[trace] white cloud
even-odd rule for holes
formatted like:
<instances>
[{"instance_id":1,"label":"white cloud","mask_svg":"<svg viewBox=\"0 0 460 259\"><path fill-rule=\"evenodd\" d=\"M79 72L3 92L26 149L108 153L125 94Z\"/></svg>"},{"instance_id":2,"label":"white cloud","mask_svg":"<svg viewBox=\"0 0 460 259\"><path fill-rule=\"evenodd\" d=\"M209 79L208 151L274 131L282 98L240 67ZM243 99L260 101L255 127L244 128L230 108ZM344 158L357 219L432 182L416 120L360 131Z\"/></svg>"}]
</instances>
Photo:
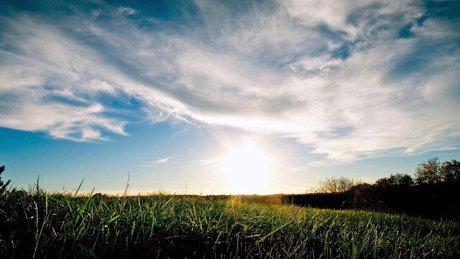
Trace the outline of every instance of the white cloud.
<instances>
[{"instance_id":1,"label":"white cloud","mask_svg":"<svg viewBox=\"0 0 460 259\"><path fill-rule=\"evenodd\" d=\"M124 95L140 100L145 106L139 108L152 123L176 118L197 124L202 123L231 126L247 130L294 138L334 161L349 162L364 158L392 154L407 155L431 150L456 148L454 139L459 138L460 122L456 119L459 109L458 75L460 52L455 42L460 36L452 31L453 25L447 21L427 19L421 24L416 21L426 10L407 1L359 1L352 4L342 1L282 1L272 9L253 5L247 12L235 15L219 4L202 1L197 1L205 26L191 26L178 33L163 23L164 29L154 29L162 21L156 21L154 28L139 28L137 22L120 15L134 14L135 10L125 7L105 7L107 18L104 23L84 14L66 19L60 24L52 25L35 17L25 16L15 19L2 19L9 31L3 32L2 48L0 52L0 94L13 94L19 102L11 103L15 109L0 108L0 126L26 130L45 130L55 137L80 140L105 139L104 130L125 135L123 127L127 122L109 117L106 112L115 108L104 105L96 96L107 94L115 98ZM408 24L413 24L410 38L398 38L399 31ZM49 102L50 97L66 98L66 103ZM450 28L440 33L439 28Z\"/></svg>"},{"instance_id":2,"label":"white cloud","mask_svg":"<svg viewBox=\"0 0 460 259\"><path fill-rule=\"evenodd\" d=\"M16 51L0 51L2 61L0 65L0 94L6 95L10 98L2 102L3 107L0 111L0 126L23 130L38 131L46 131L55 138L65 138L78 141L89 141L95 139L108 139L101 135L101 130L118 134L127 135L124 129L125 121L108 117L105 113L114 111L113 107L105 107L96 97L101 94L107 93L117 99L117 91L142 100L151 105L160 107L166 112L172 112L181 107L173 99L126 76L110 64L105 62L102 56L94 50L82 45L60 33L58 29L51 25L27 16L21 16L20 19L5 19L5 24L15 33L4 32L5 37L2 43ZM59 97L61 101L49 101Z\"/></svg>"},{"instance_id":3,"label":"white cloud","mask_svg":"<svg viewBox=\"0 0 460 259\"><path fill-rule=\"evenodd\" d=\"M170 157L162 158L157 160L148 162L141 165L141 167L148 167L164 165L171 164L170 161L171 159L175 157L176 156L172 156Z\"/></svg>"},{"instance_id":4,"label":"white cloud","mask_svg":"<svg viewBox=\"0 0 460 259\"><path fill-rule=\"evenodd\" d=\"M460 31L458 30L459 22L454 23L435 19L428 19L421 25L415 25L411 28L411 32L430 40L440 41L454 39L460 37Z\"/></svg>"},{"instance_id":5,"label":"white cloud","mask_svg":"<svg viewBox=\"0 0 460 259\"><path fill-rule=\"evenodd\" d=\"M299 0L278 1L280 5L284 6L291 16L300 19L301 22L309 26L315 26L319 24L325 24L335 30L346 32L346 39L353 40L359 37L370 37L367 33L380 26L387 26L395 22L390 15L398 15L403 16L403 19L410 22L419 17L423 14L423 8L410 0L391 0L387 1L357 0L352 2L336 0L311 0L307 1Z\"/></svg>"},{"instance_id":6,"label":"white cloud","mask_svg":"<svg viewBox=\"0 0 460 259\"><path fill-rule=\"evenodd\" d=\"M120 6L118 9L118 12L128 16L131 15L138 13L138 11L134 9L127 7Z\"/></svg>"}]
</instances>

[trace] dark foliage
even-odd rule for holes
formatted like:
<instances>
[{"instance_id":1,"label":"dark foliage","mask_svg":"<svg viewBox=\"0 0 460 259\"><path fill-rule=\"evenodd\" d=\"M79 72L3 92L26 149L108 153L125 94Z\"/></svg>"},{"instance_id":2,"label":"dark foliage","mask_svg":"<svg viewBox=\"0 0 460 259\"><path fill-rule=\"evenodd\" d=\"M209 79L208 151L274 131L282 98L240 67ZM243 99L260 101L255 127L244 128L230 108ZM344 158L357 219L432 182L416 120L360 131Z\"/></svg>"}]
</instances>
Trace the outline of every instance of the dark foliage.
<instances>
[{"instance_id":1,"label":"dark foliage","mask_svg":"<svg viewBox=\"0 0 460 259\"><path fill-rule=\"evenodd\" d=\"M420 164L416 168L416 172L414 180L409 174L400 174L390 175L390 177L378 179L373 185L365 183L355 185L345 191L337 192L333 194L318 194L296 195L287 196L292 200L294 204L310 207L340 209L350 209L369 210L383 212L407 214L408 215L433 219L443 219L460 220L460 162L455 160L448 161L441 163L438 158L434 158ZM337 185L334 181L327 181L320 184L323 188L327 184L333 187Z\"/></svg>"},{"instance_id":2,"label":"dark foliage","mask_svg":"<svg viewBox=\"0 0 460 259\"><path fill-rule=\"evenodd\" d=\"M460 161L452 160L450 162L448 161L442 163L439 168L440 176L443 182L456 182L456 183L460 182Z\"/></svg>"},{"instance_id":3,"label":"dark foliage","mask_svg":"<svg viewBox=\"0 0 460 259\"><path fill-rule=\"evenodd\" d=\"M371 210L376 211L387 212L388 210L387 204L381 199L380 193L376 190L381 189L375 185L365 184L360 185L356 186L350 190L347 194L348 200L348 208L354 209Z\"/></svg>"},{"instance_id":4,"label":"dark foliage","mask_svg":"<svg viewBox=\"0 0 460 259\"><path fill-rule=\"evenodd\" d=\"M440 163L438 157L431 159L418 165L416 169L416 183L419 184L432 184L439 183L443 180L442 179L439 168L440 168Z\"/></svg>"},{"instance_id":5,"label":"dark foliage","mask_svg":"<svg viewBox=\"0 0 460 259\"><path fill-rule=\"evenodd\" d=\"M0 179L0 194L4 193L5 192L7 187L10 183L10 180L9 180L5 183L1 180L1 176ZM5 168L5 166L1 166L0 169L0 175L4 172Z\"/></svg>"},{"instance_id":6,"label":"dark foliage","mask_svg":"<svg viewBox=\"0 0 460 259\"><path fill-rule=\"evenodd\" d=\"M429 160L418 165L416 169L415 179L417 184L424 184L445 183L460 182L460 161L455 160L447 161L440 163L439 158L434 158Z\"/></svg>"},{"instance_id":7,"label":"dark foliage","mask_svg":"<svg viewBox=\"0 0 460 259\"><path fill-rule=\"evenodd\" d=\"M460 183L439 183L437 184L428 184L411 186L403 185L396 185L383 187L378 185L371 185L360 193L356 192L350 192L351 202L350 201L351 208L358 209L367 209L377 211L384 211L392 213L406 214L408 215L434 219L445 219L460 220Z\"/></svg>"},{"instance_id":8,"label":"dark foliage","mask_svg":"<svg viewBox=\"0 0 460 259\"><path fill-rule=\"evenodd\" d=\"M328 194L316 194L294 195L289 195L287 196L291 203L297 205L307 207L321 208L334 209L345 209L349 207L348 201L348 197L347 193L330 193Z\"/></svg>"},{"instance_id":9,"label":"dark foliage","mask_svg":"<svg viewBox=\"0 0 460 259\"><path fill-rule=\"evenodd\" d=\"M338 178L334 177L330 177L332 178L326 178L326 180L325 181L321 181L318 186L310 189L309 193L319 193L323 194L328 193L341 193L349 191L353 187L358 185L363 184L362 180L358 179L343 177Z\"/></svg>"},{"instance_id":10,"label":"dark foliage","mask_svg":"<svg viewBox=\"0 0 460 259\"><path fill-rule=\"evenodd\" d=\"M393 185L389 186L362 184L354 187L349 191L344 193L330 194L320 194L288 195L287 197L292 200L293 204L307 207L337 209L352 209L367 210L400 214L406 214L412 216L439 220L441 219L460 220L460 183L440 183L434 184L415 185L411 186L407 185Z\"/></svg>"},{"instance_id":11,"label":"dark foliage","mask_svg":"<svg viewBox=\"0 0 460 259\"><path fill-rule=\"evenodd\" d=\"M375 184L376 185L380 187L402 186L410 186L414 185L414 182L411 176L406 174L394 174L396 175L391 175L389 176L391 177L378 179Z\"/></svg>"}]
</instances>

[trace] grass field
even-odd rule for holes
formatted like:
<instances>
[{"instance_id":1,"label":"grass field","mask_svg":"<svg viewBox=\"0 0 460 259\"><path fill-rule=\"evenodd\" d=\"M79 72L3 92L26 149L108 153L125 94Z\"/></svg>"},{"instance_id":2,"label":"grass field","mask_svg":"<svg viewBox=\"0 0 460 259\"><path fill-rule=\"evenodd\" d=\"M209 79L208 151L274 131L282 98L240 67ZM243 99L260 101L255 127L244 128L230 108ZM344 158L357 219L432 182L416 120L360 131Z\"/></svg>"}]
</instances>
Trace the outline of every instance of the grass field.
<instances>
[{"instance_id":1,"label":"grass field","mask_svg":"<svg viewBox=\"0 0 460 259\"><path fill-rule=\"evenodd\" d=\"M30 192L18 191L7 193L1 198L0 253L5 258L108 258L295 258L460 258L460 224L455 222L439 222L388 214L358 211L343 211L306 208L290 205L283 205L274 199L263 202L255 202L239 196L223 197L178 196L162 194L133 197L101 197L71 193L63 194L47 194L38 189Z\"/></svg>"}]
</instances>

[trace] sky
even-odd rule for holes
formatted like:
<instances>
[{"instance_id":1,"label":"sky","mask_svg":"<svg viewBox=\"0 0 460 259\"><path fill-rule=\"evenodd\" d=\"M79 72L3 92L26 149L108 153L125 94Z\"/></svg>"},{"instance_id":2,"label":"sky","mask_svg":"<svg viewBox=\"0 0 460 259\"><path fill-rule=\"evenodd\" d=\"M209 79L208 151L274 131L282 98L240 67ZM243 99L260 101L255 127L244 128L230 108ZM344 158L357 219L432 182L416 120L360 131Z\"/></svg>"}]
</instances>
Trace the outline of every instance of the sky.
<instances>
[{"instance_id":1,"label":"sky","mask_svg":"<svg viewBox=\"0 0 460 259\"><path fill-rule=\"evenodd\" d=\"M442 161L460 158L460 1L283 0L187 1L111 1L85 0L79 1L5 0L0 3L0 165L7 167L1 179L11 179L15 187L28 189L38 182L49 191L73 191L82 183L82 190L109 193L123 193L128 183L131 194L157 192L205 194L257 193L302 193L329 177L359 178L369 183L396 173L414 174L416 165L437 156Z\"/></svg>"}]
</instances>

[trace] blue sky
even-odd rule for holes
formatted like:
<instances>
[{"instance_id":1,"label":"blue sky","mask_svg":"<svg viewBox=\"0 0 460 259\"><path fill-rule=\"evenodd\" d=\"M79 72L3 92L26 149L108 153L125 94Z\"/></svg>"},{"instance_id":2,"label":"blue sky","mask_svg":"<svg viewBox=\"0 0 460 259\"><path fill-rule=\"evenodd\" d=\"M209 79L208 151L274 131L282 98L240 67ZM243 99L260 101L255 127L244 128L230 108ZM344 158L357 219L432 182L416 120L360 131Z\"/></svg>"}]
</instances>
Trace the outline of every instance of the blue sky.
<instances>
[{"instance_id":1,"label":"blue sky","mask_svg":"<svg viewBox=\"0 0 460 259\"><path fill-rule=\"evenodd\" d=\"M0 8L0 164L7 166L3 178L12 179L15 186L26 188L40 178L49 190L73 190L84 180L83 189L114 193L124 191L129 172L131 193L163 190L180 193L184 192L210 194L243 192L270 193L301 193L328 177L342 176L359 178L371 183L392 173L413 173L416 165L435 156L441 160L460 159L460 72L460 5L458 1L300 1L295 0L251 1L198 1L2 1ZM249 183L256 177L265 183L263 188L234 189L246 178ZM263 174L252 173L234 165L242 163Z\"/></svg>"}]
</instances>

